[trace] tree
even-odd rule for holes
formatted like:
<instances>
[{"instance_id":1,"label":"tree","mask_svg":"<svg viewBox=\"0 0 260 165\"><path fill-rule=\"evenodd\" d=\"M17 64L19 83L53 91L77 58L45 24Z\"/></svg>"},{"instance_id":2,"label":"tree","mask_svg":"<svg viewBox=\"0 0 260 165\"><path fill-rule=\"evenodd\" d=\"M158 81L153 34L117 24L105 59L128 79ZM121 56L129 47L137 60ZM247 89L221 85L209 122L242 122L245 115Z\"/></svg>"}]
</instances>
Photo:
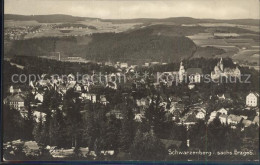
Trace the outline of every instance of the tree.
<instances>
[{"instance_id":1,"label":"tree","mask_svg":"<svg viewBox=\"0 0 260 165\"><path fill-rule=\"evenodd\" d=\"M124 151L128 151L132 143L134 135L135 130L134 125L134 120L133 107L133 103L129 98L128 100L127 98L126 103L123 113L123 116L122 125L120 133L120 149Z\"/></svg>"},{"instance_id":2,"label":"tree","mask_svg":"<svg viewBox=\"0 0 260 165\"><path fill-rule=\"evenodd\" d=\"M148 132L142 133L139 129L136 134L132 145L130 151L132 159L137 160L164 160L167 154L167 150L166 150L164 145L155 135L152 130Z\"/></svg>"},{"instance_id":3,"label":"tree","mask_svg":"<svg viewBox=\"0 0 260 165\"><path fill-rule=\"evenodd\" d=\"M31 102L33 99L33 97L31 93L29 93L26 97L25 102L25 106L27 110L27 114L24 120L24 130L23 128L25 135L25 139L30 140L32 140L33 136L32 131L33 133L34 125L34 121L33 112L31 106Z\"/></svg>"},{"instance_id":4,"label":"tree","mask_svg":"<svg viewBox=\"0 0 260 165\"><path fill-rule=\"evenodd\" d=\"M43 143L47 140L44 140L45 135L44 137L43 134L43 121L42 114L40 114L39 121L37 124L35 124L33 132L33 134L35 141L41 146L45 144Z\"/></svg>"},{"instance_id":5,"label":"tree","mask_svg":"<svg viewBox=\"0 0 260 165\"><path fill-rule=\"evenodd\" d=\"M23 138L24 136L23 127L24 129L24 121L19 111L16 110L12 108L11 109L9 105L4 105L3 108L3 133L4 131L3 138L4 142L5 142L9 141Z\"/></svg>"},{"instance_id":6,"label":"tree","mask_svg":"<svg viewBox=\"0 0 260 165\"><path fill-rule=\"evenodd\" d=\"M154 130L157 136L161 135L163 128L165 120L165 113L166 113L163 108L159 105L160 103L160 95L158 94L155 100L154 95L151 102L151 103L148 108L145 112L145 116L151 126L154 126Z\"/></svg>"}]
</instances>

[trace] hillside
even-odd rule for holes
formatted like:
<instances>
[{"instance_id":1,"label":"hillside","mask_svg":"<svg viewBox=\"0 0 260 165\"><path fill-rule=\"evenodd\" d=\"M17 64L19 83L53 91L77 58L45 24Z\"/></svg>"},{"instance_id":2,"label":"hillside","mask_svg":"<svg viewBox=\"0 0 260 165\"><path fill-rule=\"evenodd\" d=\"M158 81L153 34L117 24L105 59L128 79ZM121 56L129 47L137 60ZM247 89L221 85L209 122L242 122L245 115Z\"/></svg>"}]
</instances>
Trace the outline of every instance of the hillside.
<instances>
[{"instance_id":1,"label":"hillside","mask_svg":"<svg viewBox=\"0 0 260 165\"><path fill-rule=\"evenodd\" d=\"M23 15L5 14L4 17L5 20L9 20L24 21L29 21L34 20L40 23L53 23L68 22L72 22L83 21L87 19L93 19L95 18L80 17L76 17L68 15L57 14L51 15L31 15L27 16Z\"/></svg>"},{"instance_id":2,"label":"hillside","mask_svg":"<svg viewBox=\"0 0 260 165\"><path fill-rule=\"evenodd\" d=\"M142 29L138 30L125 33L105 33L93 34L92 36L76 37L64 37L60 38L54 37L37 38L25 40L20 40L14 41L8 55L27 55L34 56L49 55L50 52L59 51L64 56L78 56L85 57L90 60L105 61L109 60L114 61L145 61L160 61L167 62L175 60L177 61L183 58L191 57L196 50L196 45L189 38L182 36L173 36L155 35L153 29Z\"/></svg>"}]
</instances>

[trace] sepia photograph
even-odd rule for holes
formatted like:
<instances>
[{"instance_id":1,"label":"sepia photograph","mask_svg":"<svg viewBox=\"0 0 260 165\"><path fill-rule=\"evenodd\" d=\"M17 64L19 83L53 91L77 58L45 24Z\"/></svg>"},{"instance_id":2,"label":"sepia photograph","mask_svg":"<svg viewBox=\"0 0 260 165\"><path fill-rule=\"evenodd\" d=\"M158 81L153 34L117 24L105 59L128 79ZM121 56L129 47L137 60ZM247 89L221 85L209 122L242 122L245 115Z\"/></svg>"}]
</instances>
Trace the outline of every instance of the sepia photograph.
<instances>
[{"instance_id":1,"label":"sepia photograph","mask_svg":"<svg viewBox=\"0 0 260 165\"><path fill-rule=\"evenodd\" d=\"M69 162L79 161L83 163L100 162L107 163L140 163L191 162L242 162L259 163L259 132L260 28L260 0L4 0L2 15L1 96L1 163L23 162Z\"/></svg>"}]
</instances>

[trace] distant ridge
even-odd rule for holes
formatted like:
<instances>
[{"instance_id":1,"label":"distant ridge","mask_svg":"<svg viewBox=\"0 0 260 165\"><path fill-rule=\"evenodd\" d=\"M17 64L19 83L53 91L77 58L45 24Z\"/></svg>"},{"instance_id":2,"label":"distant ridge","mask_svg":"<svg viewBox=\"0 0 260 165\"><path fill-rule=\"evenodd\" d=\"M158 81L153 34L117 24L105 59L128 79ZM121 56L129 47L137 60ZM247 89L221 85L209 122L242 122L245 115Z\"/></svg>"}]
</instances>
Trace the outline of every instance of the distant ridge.
<instances>
[{"instance_id":1,"label":"distant ridge","mask_svg":"<svg viewBox=\"0 0 260 165\"><path fill-rule=\"evenodd\" d=\"M40 23L51 23L68 22L73 22L82 21L88 19L96 19L94 18L80 17L76 17L69 15L58 14L48 15L31 15L27 16L23 15L5 14L4 17L5 20L10 20L23 21L27 21L34 20Z\"/></svg>"},{"instance_id":2,"label":"distant ridge","mask_svg":"<svg viewBox=\"0 0 260 165\"><path fill-rule=\"evenodd\" d=\"M172 17L170 18L163 18L159 19L153 18L147 18L127 19L101 19L99 20L106 21L107 21L115 23L137 23L135 22L143 23L164 22L171 22L177 24L187 24L208 23L227 23L245 25L250 25L259 26L259 19L230 19L226 20L212 19L199 19L188 17ZM42 15L23 15L9 14L5 14L4 17L5 20L14 20L23 21L34 20L40 23L48 23L69 22L73 22L82 21L88 19L92 20L93 19L97 19L99 18L81 17L62 14Z\"/></svg>"}]
</instances>

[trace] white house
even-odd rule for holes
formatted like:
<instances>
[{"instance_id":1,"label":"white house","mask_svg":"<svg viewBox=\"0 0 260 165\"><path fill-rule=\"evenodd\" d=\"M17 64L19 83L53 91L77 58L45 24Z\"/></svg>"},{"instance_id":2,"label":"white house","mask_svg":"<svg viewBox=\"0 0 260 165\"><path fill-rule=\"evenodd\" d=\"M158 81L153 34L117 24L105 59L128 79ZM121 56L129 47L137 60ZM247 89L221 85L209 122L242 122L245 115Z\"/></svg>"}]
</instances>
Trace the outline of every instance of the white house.
<instances>
[{"instance_id":1,"label":"white house","mask_svg":"<svg viewBox=\"0 0 260 165\"><path fill-rule=\"evenodd\" d=\"M97 98L96 94L88 93L81 93L81 97L84 99L89 100L93 103L96 103L97 102Z\"/></svg>"},{"instance_id":2,"label":"white house","mask_svg":"<svg viewBox=\"0 0 260 165\"><path fill-rule=\"evenodd\" d=\"M216 118L217 114L217 113L218 112L214 111L212 112L211 112L209 120L209 122L214 120Z\"/></svg>"},{"instance_id":3,"label":"white house","mask_svg":"<svg viewBox=\"0 0 260 165\"><path fill-rule=\"evenodd\" d=\"M35 95L35 99L41 101L39 102L43 102L43 94L42 93L38 93Z\"/></svg>"},{"instance_id":4,"label":"white house","mask_svg":"<svg viewBox=\"0 0 260 165\"><path fill-rule=\"evenodd\" d=\"M257 107L259 102L259 93L255 92L250 92L246 97L246 105L252 107Z\"/></svg>"}]
</instances>

